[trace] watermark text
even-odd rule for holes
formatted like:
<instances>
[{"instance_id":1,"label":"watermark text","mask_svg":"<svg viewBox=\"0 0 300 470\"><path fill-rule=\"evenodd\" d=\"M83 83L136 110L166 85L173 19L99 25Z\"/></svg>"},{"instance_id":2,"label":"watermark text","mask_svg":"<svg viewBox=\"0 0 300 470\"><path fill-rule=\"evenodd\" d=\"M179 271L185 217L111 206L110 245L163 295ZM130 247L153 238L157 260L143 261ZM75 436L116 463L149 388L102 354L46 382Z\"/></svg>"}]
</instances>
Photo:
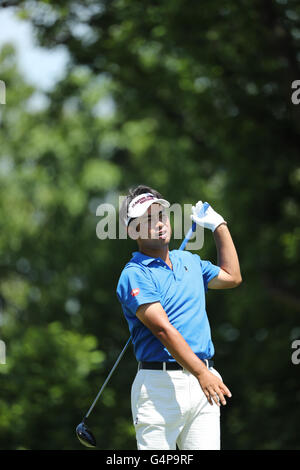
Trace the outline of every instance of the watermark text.
<instances>
[{"instance_id":1,"label":"watermark text","mask_svg":"<svg viewBox=\"0 0 300 470\"><path fill-rule=\"evenodd\" d=\"M100 240L109 239L125 239L130 238L134 240L143 239L171 239L171 235L174 240L183 240L191 227L192 223L190 216L192 212L192 204L186 204L182 205L175 203L168 208L163 208L159 211L153 210L151 205L149 211L141 216L130 220L129 226L124 225L122 209L125 197L120 195L118 211L114 204L105 203L98 205L96 212L96 216L102 217L96 227L96 235ZM198 250L202 248L204 243L204 228L197 225L196 229L186 246L187 250Z\"/></svg>"},{"instance_id":2,"label":"watermark text","mask_svg":"<svg viewBox=\"0 0 300 470\"><path fill-rule=\"evenodd\" d=\"M296 365L300 364L300 339L297 339L293 341L291 346L293 350L294 348L295 350L292 354L291 359L293 364Z\"/></svg>"},{"instance_id":3,"label":"watermark text","mask_svg":"<svg viewBox=\"0 0 300 470\"><path fill-rule=\"evenodd\" d=\"M6 86L4 81L2 80L0 80L0 104L6 104Z\"/></svg>"},{"instance_id":4,"label":"watermark text","mask_svg":"<svg viewBox=\"0 0 300 470\"><path fill-rule=\"evenodd\" d=\"M290 87L295 90L292 94L291 96L291 100L294 105L298 105L300 102L300 80L296 80L292 82L292 86Z\"/></svg>"},{"instance_id":5,"label":"watermark text","mask_svg":"<svg viewBox=\"0 0 300 470\"><path fill-rule=\"evenodd\" d=\"M6 346L4 341L0 340L0 364L6 364Z\"/></svg>"}]
</instances>

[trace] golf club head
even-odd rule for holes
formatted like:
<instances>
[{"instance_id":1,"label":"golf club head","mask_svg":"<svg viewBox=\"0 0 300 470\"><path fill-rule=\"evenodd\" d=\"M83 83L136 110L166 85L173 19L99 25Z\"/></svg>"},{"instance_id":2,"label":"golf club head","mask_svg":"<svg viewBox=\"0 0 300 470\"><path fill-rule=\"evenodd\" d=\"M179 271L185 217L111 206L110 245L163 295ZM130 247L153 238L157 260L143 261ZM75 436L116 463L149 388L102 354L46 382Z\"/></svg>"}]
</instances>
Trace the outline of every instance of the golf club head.
<instances>
[{"instance_id":1,"label":"golf club head","mask_svg":"<svg viewBox=\"0 0 300 470\"><path fill-rule=\"evenodd\" d=\"M96 447L96 440L94 436L83 421L76 427L76 433L78 438L81 443L87 447L93 448Z\"/></svg>"}]
</instances>

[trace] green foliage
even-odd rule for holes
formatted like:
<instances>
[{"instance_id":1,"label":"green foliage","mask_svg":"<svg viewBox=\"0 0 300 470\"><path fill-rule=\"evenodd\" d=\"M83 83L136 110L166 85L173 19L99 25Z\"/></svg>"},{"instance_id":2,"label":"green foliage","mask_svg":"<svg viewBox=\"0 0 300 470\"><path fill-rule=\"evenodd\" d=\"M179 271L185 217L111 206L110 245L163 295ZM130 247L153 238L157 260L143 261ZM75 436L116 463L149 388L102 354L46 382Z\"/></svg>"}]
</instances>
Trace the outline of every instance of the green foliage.
<instances>
[{"instance_id":1,"label":"green foliage","mask_svg":"<svg viewBox=\"0 0 300 470\"><path fill-rule=\"evenodd\" d=\"M7 449L52 449L67 449L73 447L74 436L67 432L64 426L67 422L71 428L75 426L70 417L69 409L73 407L74 413L80 414L81 406L87 402L86 392L90 374L101 366L104 359L104 354L97 349L97 342L94 336L81 334L75 331L67 330L57 321L44 326L32 326L25 331L16 325L13 334L8 335L7 362L0 370L2 386L2 390L0 402L1 424L0 436Z\"/></svg>"},{"instance_id":2,"label":"green foliage","mask_svg":"<svg viewBox=\"0 0 300 470\"><path fill-rule=\"evenodd\" d=\"M294 0L225 2L162 2L126 0L61 1L23 1L17 13L33 23L40 45L49 48L64 44L71 56L67 76L46 94L23 82L12 46L4 46L0 52L1 78L7 85L7 104L1 107L0 164L0 266L1 334L7 345L7 365L1 365L0 372L5 379L0 395L0 434L3 448L80 448L73 432L128 337L127 326L114 293L119 275L136 244L123 240L99 240L96 236L96 207L103 202L117 203L117 197L131 185L143 183L157 188L169 201L184 204L207 199L227 220L239 254L244 282L237 290L207 293L207 304L216 352L216 365L234 395L222 415L224 449L299 449L299 370L291 362L291 341L299 336L299 188L299 108L291 103L291 82L300 78L299 61L300 4ZM130 386L137 367L132 352L127 353L90 420L102 449L131 449L136 447L130 413ZM217 261L212 237L206 232L201 257ZM37 98L41 107L33 106Z\"/></svg>"}]
</instances>

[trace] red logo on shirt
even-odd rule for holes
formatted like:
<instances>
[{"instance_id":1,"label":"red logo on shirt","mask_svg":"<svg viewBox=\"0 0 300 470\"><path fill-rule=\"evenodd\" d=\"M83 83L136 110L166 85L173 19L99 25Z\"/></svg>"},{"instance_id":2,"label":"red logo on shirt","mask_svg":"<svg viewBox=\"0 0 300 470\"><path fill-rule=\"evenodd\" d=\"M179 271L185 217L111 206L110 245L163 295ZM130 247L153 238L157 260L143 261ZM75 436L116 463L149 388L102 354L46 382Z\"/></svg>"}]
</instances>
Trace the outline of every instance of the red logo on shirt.
<instances>
[{"instance_id":1,"label":"red logo on shirt","mask_svg":"<svg viewBox=\"0 0 300 470\"><path fill-rule=\"evenodd\" d=\"M132 296L135 296L139 294L140 290L139 288L136 288L132 290L131 293Z\"/></svg>"}]
</instances>

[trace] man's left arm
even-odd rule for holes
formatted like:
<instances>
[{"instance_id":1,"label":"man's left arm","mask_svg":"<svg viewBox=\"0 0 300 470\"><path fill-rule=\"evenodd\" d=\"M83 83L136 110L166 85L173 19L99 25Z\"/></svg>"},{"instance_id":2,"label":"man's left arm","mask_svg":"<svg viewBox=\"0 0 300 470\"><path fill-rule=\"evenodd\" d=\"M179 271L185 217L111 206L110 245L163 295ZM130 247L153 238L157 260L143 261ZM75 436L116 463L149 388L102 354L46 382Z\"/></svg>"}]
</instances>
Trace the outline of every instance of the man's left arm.
<instances>
[{"instance_id":1,"label":"man's left arm","mask_svg":"<svg viewBox=\"0 0 300 470\"><path fill-rule=\"evenodd\" d=\"M242 281L238 257L232 238L226 223L222 216L213 210L213 209L206 201L203 205L202 201L198 201L197 205L192 207L192 212L191 219L199 225L212 231L214 236L217 250L218 262L218 266L221 268L218 274L208 282L207 287L211 289L224 289L237 287Z\"/></svg>"},{"instance_id":2,"label":"man's left arm","mask_svg":"<svg viewBox=\"0 0 300 470\"><path fill-rule=\"evenodd\" d=\"M224 289L236 287L241 284L242 280L237 252L234 245L230 232L226 224L223 223L214 230L213 234L215 241L217 250L218 266L221 268L219 274L210 281L207 285L209 289Z\"/></svg>"}]
</instances>

